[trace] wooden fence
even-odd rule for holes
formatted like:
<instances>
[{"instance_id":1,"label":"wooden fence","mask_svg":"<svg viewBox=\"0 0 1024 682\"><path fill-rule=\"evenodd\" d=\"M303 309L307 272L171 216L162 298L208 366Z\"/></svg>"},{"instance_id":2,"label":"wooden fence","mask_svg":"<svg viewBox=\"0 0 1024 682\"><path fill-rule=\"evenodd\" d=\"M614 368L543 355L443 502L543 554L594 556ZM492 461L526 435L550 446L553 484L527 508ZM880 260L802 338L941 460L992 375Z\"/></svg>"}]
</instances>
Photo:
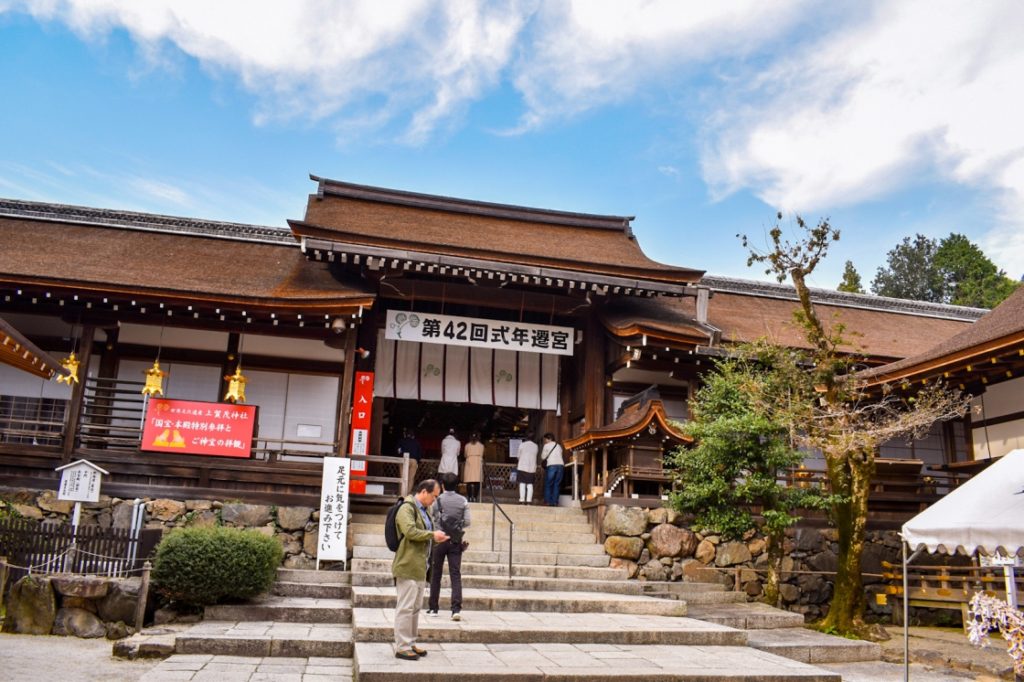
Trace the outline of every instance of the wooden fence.
<instances>
[{"instance_id":1,"label":"wooden fence","mask_svg":"<svg viewBox=\"0 0 1024 682\"><path fill-rule=\"evenodd\" d=\"M75 573L116 577L125 577L139 574L146 559L150 559L162 535L162 529L143 529L133 538L129 529L115 528L105 529L98 526L79 526L77 531L69 525L44 524L25 519L0 519L0 556L5 557L9 568L8 583L12 583L27 574Z\"/></svg>"}]
</instances>

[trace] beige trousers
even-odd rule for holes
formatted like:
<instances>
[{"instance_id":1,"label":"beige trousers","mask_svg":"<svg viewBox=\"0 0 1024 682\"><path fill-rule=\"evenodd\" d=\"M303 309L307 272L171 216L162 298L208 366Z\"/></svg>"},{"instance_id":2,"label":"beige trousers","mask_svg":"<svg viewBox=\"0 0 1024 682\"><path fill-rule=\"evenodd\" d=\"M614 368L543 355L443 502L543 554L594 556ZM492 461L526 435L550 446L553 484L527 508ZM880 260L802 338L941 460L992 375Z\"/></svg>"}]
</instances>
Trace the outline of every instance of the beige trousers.
<instances>
[{"instance_id":1,"label":"beige trousers","mask_svg":"<svg viewBox=\"0 0 1024 682\"><path fill-rule=\"evenodd\" d=\"M423 600L425 583L420 581L405 579L396 579L396 590L397 598L395 612L395 651L409 650L416 642L418 631L418 622Z\"/></svg>"},{"instance_id":2,"label":"beige trousers","mask_svg":"<svg viewBox=\"0 0 1024 682\"><path fill-rule=\"evenodd\" d=\"M416 480L416 475L418 467L418 461L410 458L409 462L407 484L407 490L410 495L413 492Z\"/></svg>"}]
</instances>

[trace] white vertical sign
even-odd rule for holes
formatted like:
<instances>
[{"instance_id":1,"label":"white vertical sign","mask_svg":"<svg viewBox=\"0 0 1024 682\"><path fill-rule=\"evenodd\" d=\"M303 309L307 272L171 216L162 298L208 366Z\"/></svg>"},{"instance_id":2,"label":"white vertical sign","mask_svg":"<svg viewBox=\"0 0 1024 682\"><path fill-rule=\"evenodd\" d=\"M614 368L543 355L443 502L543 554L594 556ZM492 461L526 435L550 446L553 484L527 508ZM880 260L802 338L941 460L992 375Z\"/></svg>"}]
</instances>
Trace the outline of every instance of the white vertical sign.
<instances>
[{"instance_id":1,"label":"white vertical sign","mask_svg":"<svg viewBox=\"0 0 1024 682\"><path fill-rule=\"evenodd\" d=\"M321 561L337 560L347 564L347 534L349 518L349 482L351 471L351 462L350 458L323 457L323 467L320 512L318 539L317 569Z\"/></svg>"}]
</instances>

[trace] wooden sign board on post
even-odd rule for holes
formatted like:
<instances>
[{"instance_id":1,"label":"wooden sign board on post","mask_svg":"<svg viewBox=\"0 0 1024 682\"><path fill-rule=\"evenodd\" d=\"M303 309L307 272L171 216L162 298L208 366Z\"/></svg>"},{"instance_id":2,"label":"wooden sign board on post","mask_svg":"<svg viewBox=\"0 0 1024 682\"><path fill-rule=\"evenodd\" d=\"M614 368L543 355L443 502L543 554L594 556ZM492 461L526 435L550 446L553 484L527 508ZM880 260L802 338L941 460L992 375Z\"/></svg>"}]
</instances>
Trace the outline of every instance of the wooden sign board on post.
<instances>
[{"instance_id":1,"label":"wooden sign board on post","mask_svg":"<svg viewBox=\"0 0 1024 682\"><path fill-rule=\"evenodd\" d=\"M320 561L337 560L345 564L347 560L347 533L349 517L349 485L351 470L351 462L350 458L323 457L323 466L316 566L318 570Z\"/></svg>"},{"instance_id":2,"label":"wooden sign board on post","mask_svg":"<svg viewBox=\"0 0 1024 682\"><path fill-rule=\"evenodd\" d=\"M98 502L100 495L102 476L110 473L86 460L78 460L55 469L62 474L57 494L58 499L79 502Z\"/></svg>"}]
</instances>

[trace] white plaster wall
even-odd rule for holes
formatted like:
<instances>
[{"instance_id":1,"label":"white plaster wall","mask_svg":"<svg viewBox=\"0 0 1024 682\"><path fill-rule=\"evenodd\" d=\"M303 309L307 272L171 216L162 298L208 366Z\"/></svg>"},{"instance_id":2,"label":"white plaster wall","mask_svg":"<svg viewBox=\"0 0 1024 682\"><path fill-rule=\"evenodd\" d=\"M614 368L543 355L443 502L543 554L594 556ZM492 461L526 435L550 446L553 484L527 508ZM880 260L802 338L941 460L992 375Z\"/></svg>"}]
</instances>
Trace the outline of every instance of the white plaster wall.
<instances>
[{"instance_id":1,"label":"white plaster wall","mask_svg":"<svg viewBox=\"0 0 1024 682\"><path fill-rule=\"evenodd\" d=\"M1024 378L1017 378L989 386L985 393L971 400L971 416L974 421L988 420L1015 413L1024 412ZM1014 449L1024 447L1024 418L1013 421L972 429L972 438L974 446L973 455L975 459L984 459L1001 456Z\"/></svg>"}]
</instances>

